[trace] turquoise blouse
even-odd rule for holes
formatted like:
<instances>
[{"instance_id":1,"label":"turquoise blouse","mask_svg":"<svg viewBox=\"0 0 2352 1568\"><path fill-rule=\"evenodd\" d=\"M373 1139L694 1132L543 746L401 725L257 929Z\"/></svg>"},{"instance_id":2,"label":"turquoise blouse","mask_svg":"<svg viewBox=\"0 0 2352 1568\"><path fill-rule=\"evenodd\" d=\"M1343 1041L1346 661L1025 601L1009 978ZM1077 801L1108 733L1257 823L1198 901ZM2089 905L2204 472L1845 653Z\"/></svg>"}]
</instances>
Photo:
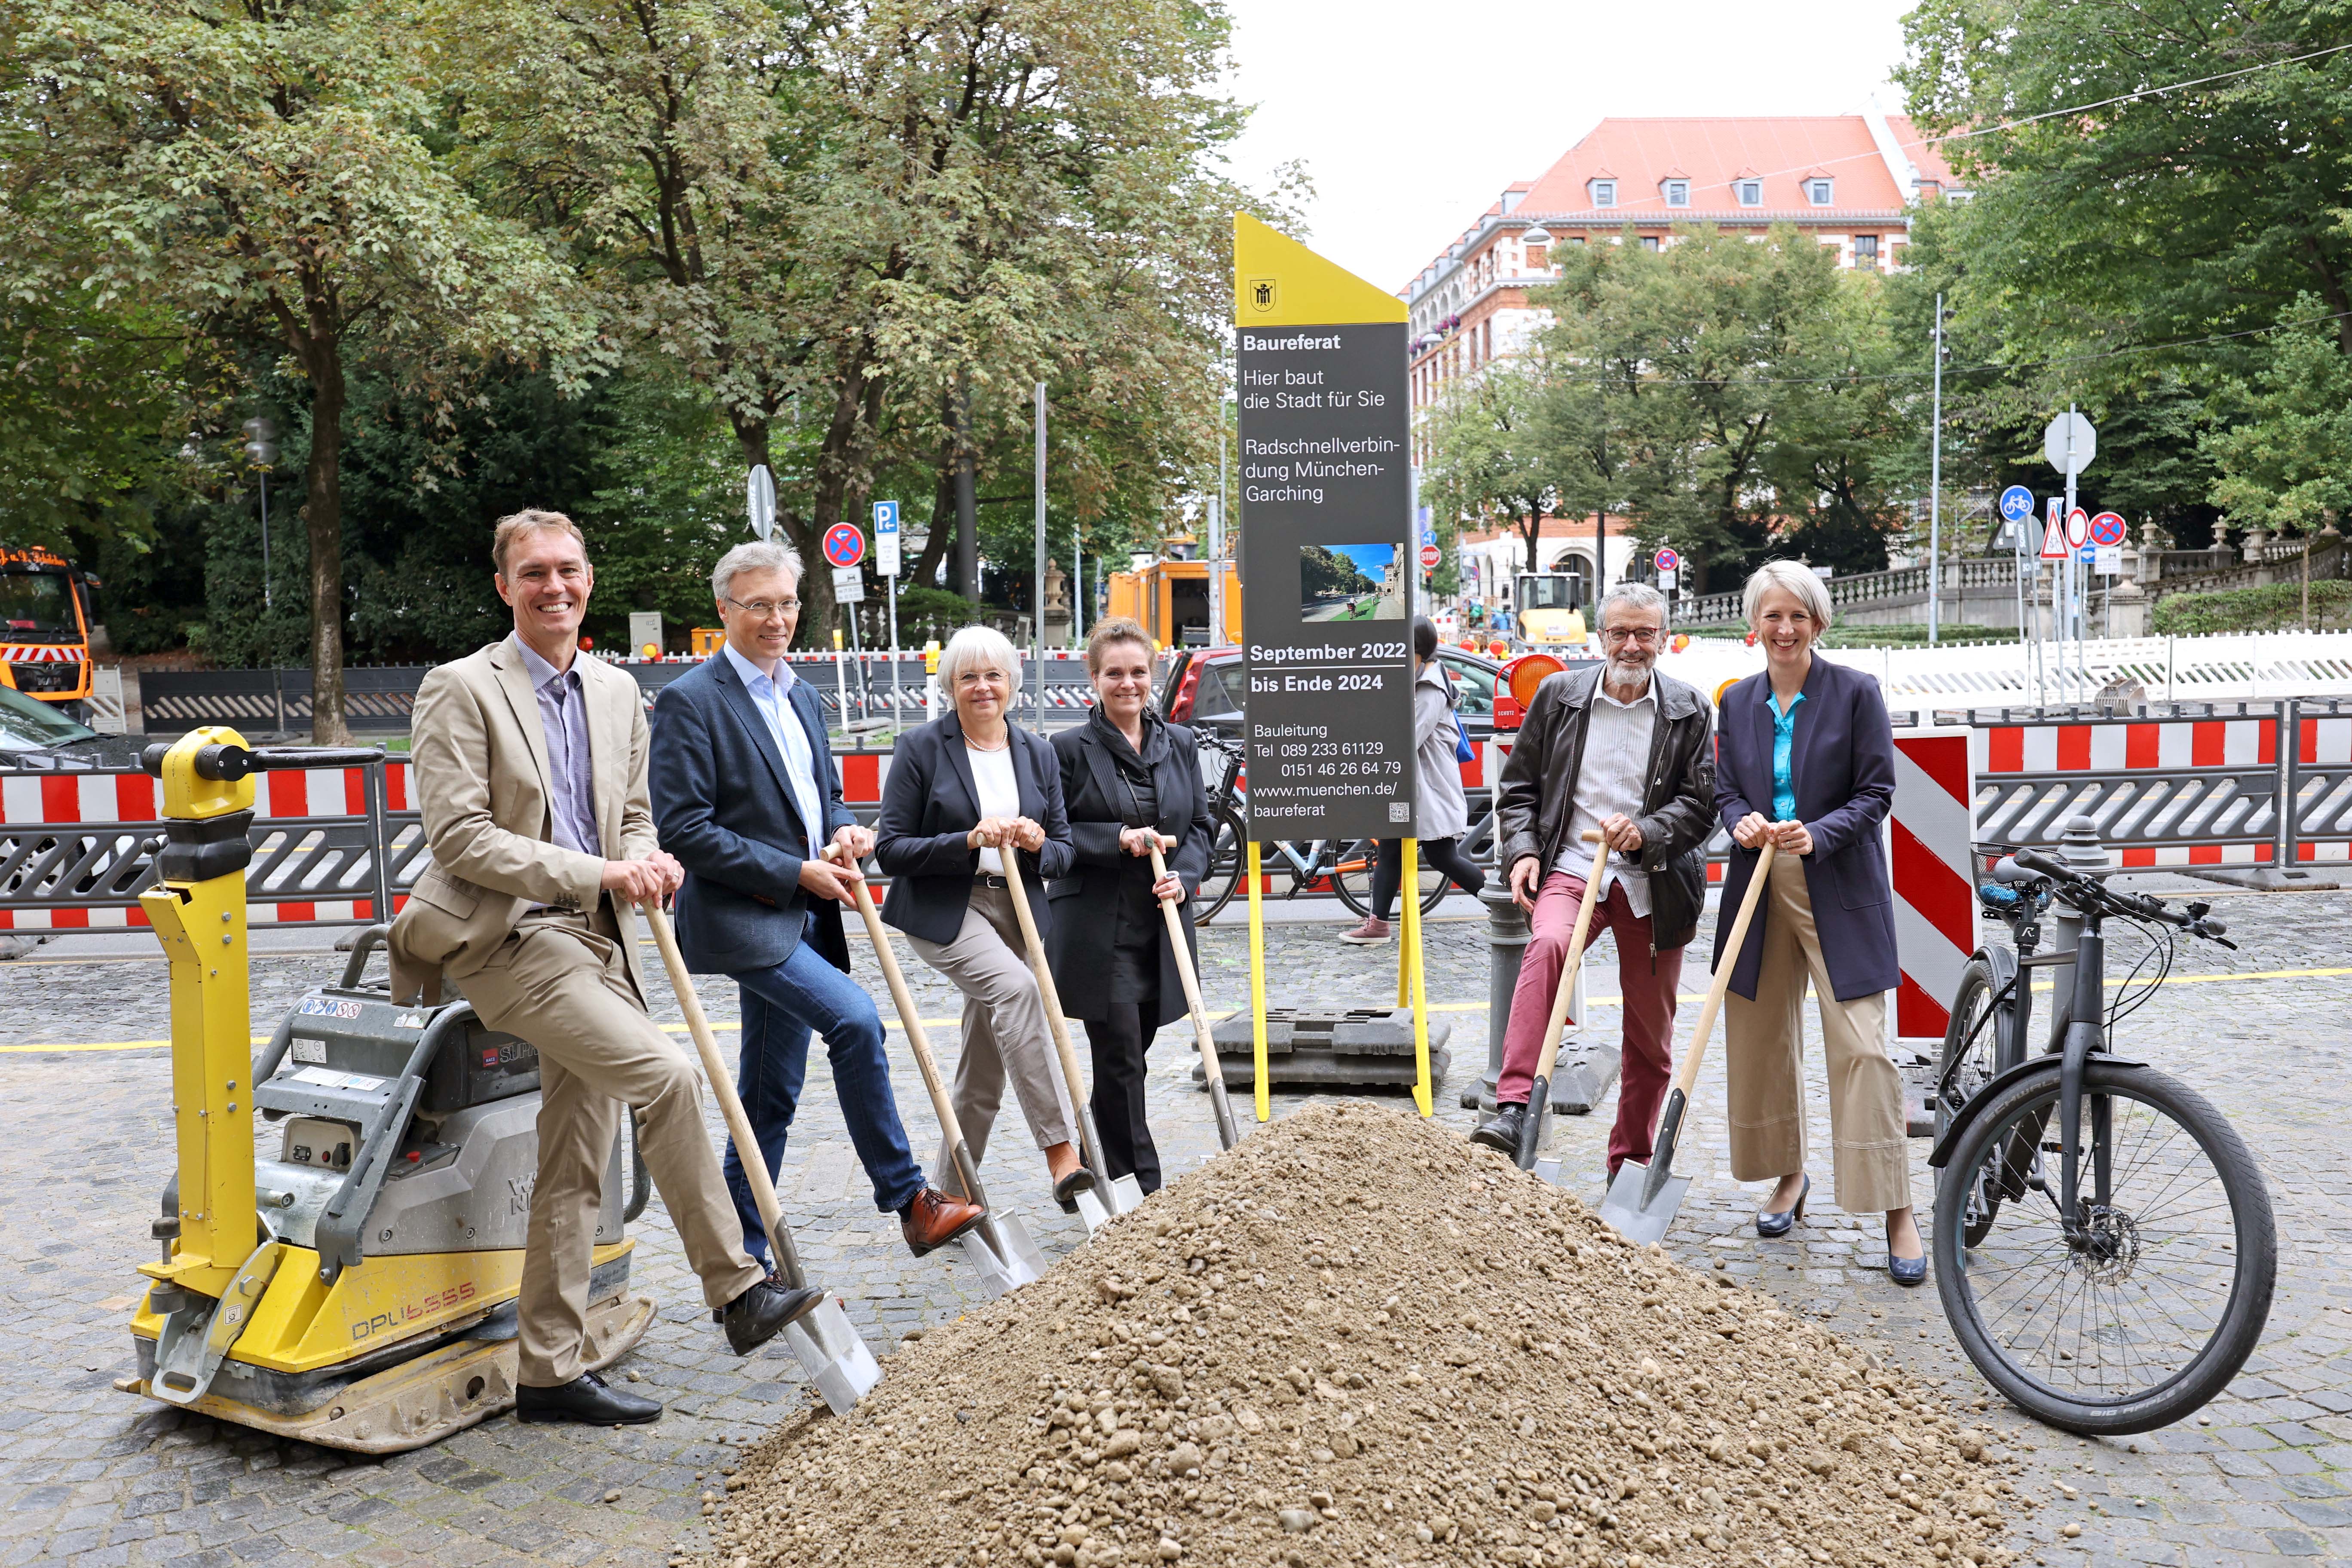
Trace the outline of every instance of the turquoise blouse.
<instances>
[{"instance_id":1,"label":"turquoise blouse","mask_svg":"<svg viewBox=\"0 0 2352 1568\"><path fill-rule=\"evenodd\" d=\"M1773 715L1774 737L1772 753L1773 791L1772 808L1774 821L1791 821L1797 816L1792 775L1793 727L1796 709L1806 698L1801 690L1783 711L1776 693L1768 692L1767 703Z\"/></svg>"}]
</instances>

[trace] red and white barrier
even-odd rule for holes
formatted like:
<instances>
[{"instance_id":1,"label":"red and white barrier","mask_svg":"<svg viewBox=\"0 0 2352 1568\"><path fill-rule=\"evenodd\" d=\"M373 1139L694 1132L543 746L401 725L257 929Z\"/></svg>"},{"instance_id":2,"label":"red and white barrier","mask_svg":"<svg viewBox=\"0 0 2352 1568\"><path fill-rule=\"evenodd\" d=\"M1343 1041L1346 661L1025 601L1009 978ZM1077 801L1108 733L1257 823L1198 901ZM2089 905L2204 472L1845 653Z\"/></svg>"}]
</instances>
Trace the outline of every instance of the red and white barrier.
<instances>
[{"instance_id":1,"label":"red and white barrier","mask_svg":"<svg viewBox=\"0 0 2352 1568\"><path fill-rule=\"evenodd\" d=\"M1970 757L1977 771L1990 780L2014 773L2150 772L2177 773L2198 769L2274 767L2277 762L2277 721L2263 718L1989 727L1973 731ZM2273 858L2274 845L2264 839L2235 843L2163 847L2118 847L2109 849L2110 863L2120 868L2266 864ZM2347 721L2309 721L2305 724L2352 725Z\"/></svg>"},{"instance_id":2,"label":"red and white barrier","mask_svg":"<svg viewBox=\"0 0 2352 1568\"><path fill-rule=\"evenodd\" d=\"M2352 718L2305 718L2299 721L2296 750L2299 762L2306 765L2352 765ZM2300 838L2296 846L2298 862L2352 862L2352 839L2317 840Z\"/></svg>"},{"instance_id":3,"label":"red and white barrier","mask_svg":"<svg viewBox=\"0 0 2352 1568\"><path fill-rule=\"evenodd\" d=\"M144 773L0 773L0 829L125 825L119 853L131 854L137 840L161 831L143 826L159 822L159 782ZM364 769L342 768L256 774L256 815L298 836L301 818L365 816ZM281 895L306 889L255 883L247 904L252 924L362 921L376 919L373 899L289 900ZM149 921L136 904L120 908L0 910L0 930L51 930L144 927ZM407 810L408 764L391 762L384 768L387 811ZM395 895L394 909L405 899Z\"/></svg>"},{"instance_id":4,"label":"red and white barrier","mask_svg":"<svg viewBox=\"0 0 2352 1568\"><path fill-rule=\"evenodd\" d=\"M1896 1037L1942 1039L1949 1022L1948 999L1956 995L1965 965L1979 943L1971 849L1974 833L1975 775L1972 731L1963 726L1897 731L1895 737L1896 791L1887 833L1900 974L1894 1016Z\"/></svg>"}]
</instances>

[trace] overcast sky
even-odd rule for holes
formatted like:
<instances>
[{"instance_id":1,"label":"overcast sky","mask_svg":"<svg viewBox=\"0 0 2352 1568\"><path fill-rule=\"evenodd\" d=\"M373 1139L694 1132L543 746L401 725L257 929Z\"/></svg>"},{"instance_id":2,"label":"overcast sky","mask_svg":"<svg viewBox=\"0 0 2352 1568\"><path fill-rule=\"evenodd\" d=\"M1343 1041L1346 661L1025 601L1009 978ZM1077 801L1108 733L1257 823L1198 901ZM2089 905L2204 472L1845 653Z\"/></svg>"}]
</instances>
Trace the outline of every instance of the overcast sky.
<instances>
[{"instance_id":1,"label":"overcast sky","mask_svg":"<svg viewBox=\"0 0 2352 1568\"><path fill-rule=\"evenodd\" d=\"M1836 114L1864 109L1874 90L1890 111L1902 105L1887 77L1901 57L1901 0L1227 0L1235 22L1234 92L1257 110L1235 158L1235 174L1261 188L1284 161L1303 161L1317 190L1303 241L1385 289L1397 289L1514 180L1533 180L1604 116Z\"/></svg>"}]
</instances>

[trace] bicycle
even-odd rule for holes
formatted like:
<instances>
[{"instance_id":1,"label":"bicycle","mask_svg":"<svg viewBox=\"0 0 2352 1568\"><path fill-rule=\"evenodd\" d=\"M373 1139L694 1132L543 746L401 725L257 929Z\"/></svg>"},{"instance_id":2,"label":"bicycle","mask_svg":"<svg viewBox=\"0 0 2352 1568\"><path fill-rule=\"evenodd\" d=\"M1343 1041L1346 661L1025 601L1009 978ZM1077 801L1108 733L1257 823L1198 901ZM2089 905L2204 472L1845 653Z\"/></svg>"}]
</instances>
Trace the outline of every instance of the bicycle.
<instances>
[{"instance_id":1,"label":"bicycle","mask_svg":"<svg viewBox=\"0 0 2352 1568\"><path fill-rule=\"evenodd\" d=\"M1376 854L1370 840L1271 840L1261 844L1260 875L1286 871L1289 880L1286 899L1328 887L1355 915L1369 915ZM1244 752L1240 746L1202 731L1198 743L1221 760L1220 776L1210 791L1209 810L1214 827L1209 867L1200 885L1197 920L1213 921L1245 881L1247 826L1240 803ZM1421 907L1424 914L1434 910L1451 885L1449 879L1424 864L1418 868Z\"/></svg>"},{"instance_id":2,"label":"bicycle","mask_svg":"<svg viewBox=\"0 0 2352 1568\"><path fill-rule=\"evenodd\" d=\"M1934 1083L1935 1269L1944 1311L1968 1357L2007 1399L2048 1424L2077 1434L2122 1436L2171 1424L2210 1402L2245 1363L2264 1328L2276 1279L2276 1236L2266 1186L2244 1142L2212 1104L2179 1080L2110 1050L2115 1025L2148 1001L2169 973L2179 931L2234 949L2203 902L2176 910L2153 899L2106 888L2095 876L2031 848L2005 852L1978 896L1984 910L2009 923L2015 949L1981 948L1963 973ZM2105 923L2119 919L2148 936L2150 947L2107 1001ZM2052 1027L2042 1050L2031 1052L2032 972L2058 970ZM2043 916L2056 905L2057 950L2039 952ZM2069 829L2069 845L2097 850L2086 822Z\"/></svg>"}]
</instances>

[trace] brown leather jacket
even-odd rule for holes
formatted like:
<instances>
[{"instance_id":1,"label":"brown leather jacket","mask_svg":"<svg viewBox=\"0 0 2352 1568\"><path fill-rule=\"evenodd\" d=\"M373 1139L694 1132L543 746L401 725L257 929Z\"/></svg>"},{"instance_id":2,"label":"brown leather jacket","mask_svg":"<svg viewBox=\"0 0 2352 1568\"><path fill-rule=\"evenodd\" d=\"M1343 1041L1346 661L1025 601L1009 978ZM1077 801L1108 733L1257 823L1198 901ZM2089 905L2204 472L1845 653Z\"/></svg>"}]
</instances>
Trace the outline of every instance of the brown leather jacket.
<instances>
[{"instance_id":1,"label":"brown leather jacket","mask_svg":"<svg viewBox=\"0 0 2352 1568\"><path fill-rule=\"evenodd\" d=\"M1638 859L1650 882L1654 952L1682 948L1695 937L1705 897L1704 846L1715 826L1712 712L1697 689L1653 669L1659 704L1638 826L1644 840ZM1554 673L1540 684L1502 773L1496 801L1504 872L1523 857L1537 856L1547 871L1563 853L1576 779L1580 770L1591 703L1603 666Z\"/></svg>"}]
</instances>

